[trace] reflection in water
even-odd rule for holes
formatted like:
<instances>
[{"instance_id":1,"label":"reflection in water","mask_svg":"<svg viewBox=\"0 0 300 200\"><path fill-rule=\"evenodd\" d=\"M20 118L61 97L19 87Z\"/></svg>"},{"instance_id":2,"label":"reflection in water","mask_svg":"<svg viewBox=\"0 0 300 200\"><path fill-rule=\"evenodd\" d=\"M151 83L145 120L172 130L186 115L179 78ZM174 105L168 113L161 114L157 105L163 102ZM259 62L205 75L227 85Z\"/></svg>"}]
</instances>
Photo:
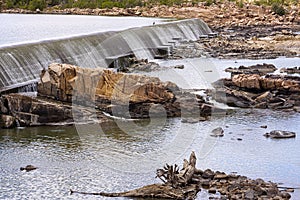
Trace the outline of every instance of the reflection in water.
<instances>
[{"instance_id":1,"label":"reflection in water","mask_svg":"<svg viewBox=\"0 0 300 200\"><path fill-rule=\"evenodd\" d=\"M212 120L193 124L182 123L180 118L165 119L137 120L128 121L115 119L111 122L100 124L53 127L36 127L8 130L0 129L0 199L83 199L107 199L103 197L69 195L69 189L81 191L94 192L104 191L111 192L128 190L160 181L155 179L155 170L166 164L182 163L182 159L188 157L191 151L195 150L198 160L198 168L204 169L209 168L222 171L227 173L234 172L254 178L261 178L275 182L280 182L287 186L300 187L300 137L284 140L277 140L266 138L262 135L268 131L279 129L295 132L300 135L300 114L288 112L250 109L236 109L232 114L225 117L216 117ZM195 82L191 72L175 71L182 79L189 80L184 83L187 87L194 87L194 84L207 87L207 82L199 80ZM224 137L220 138L209 137L211 130L220 126L224 129ZM29 173L21 172L19 168L28 164L36 165L38 169ZM210 67L224 68L235 63L232 61L219 61ZM192 63L192 67L186 66L183 70L197 70L197 62L187 62L187 64ZM152 72L153 75L171 76L166 70L162 72ZM300 191L296 190L292 195L293 199L300 199ZM208 195L204 192L197 199L205 199ZM267 129L260 128L263 125L267 125ZM282 63L280 59L275 62Z\"/></svg>"},{"instance_id":2,"label":"reflection in water","mask_svg":"<svg viewBox=\"0 0 300 200\"><path fill-rule=\"evenodd\" d=\"M35 127L11 130L1 130L0 137L0 156L1 160L0 171L0 198L18 199L29 198L61 198L68 197L81 200L82 196L76 195L69 196L68 192L70 188L83 191L123 191L159 181L154 179L155 169L165 164L166 158L160 157L165 156L170 164L180 163L183 158L187 157L191 150L195 150L198 157L198 167L203 169L208 168L228 172L236 172L254 178L262 178L276 182L281 182L288 186L299 187L300 179L300 162L299 153L300 143L298 138L279 141L265 138L263 134L267 131L279 128L285 130L299 132L300 128L299 120L300 114L285 113L262 110L237 110L235 114L226 117L225 122L222 118L194 124L181 123L179 118L167 120L163 125L158 122L158 126L149 126L150 122L146 120L134 121L135 125L131 130L132 123L116 121L101 125L102 131L87 131L85 135L79 134L74 126L52 127ZM206 136L217 126L222 126L225 131L225 136L217 139ZM27 173L19 171L19 167L27 165L32 164L38 167L38 170ZM186 137L192 136L192 140L175 140L179 133ZM185 146L182 152L178 152L177 145L183 146L173 142L182 142ZM294 199L300 196L297 190L294 195ZM261 125L268 125L267 129L260 128ZM146 157L157 153L157 157ZM139 168L148 170L139 172ZM84 197L93 200L96 197ZM138 166L131 166L129 161ZM203 141L211 145L203 145ZM145 162L150 159L153 163ZM170 145L171 147L163 148Z\"/></svg>"}]
</instances>

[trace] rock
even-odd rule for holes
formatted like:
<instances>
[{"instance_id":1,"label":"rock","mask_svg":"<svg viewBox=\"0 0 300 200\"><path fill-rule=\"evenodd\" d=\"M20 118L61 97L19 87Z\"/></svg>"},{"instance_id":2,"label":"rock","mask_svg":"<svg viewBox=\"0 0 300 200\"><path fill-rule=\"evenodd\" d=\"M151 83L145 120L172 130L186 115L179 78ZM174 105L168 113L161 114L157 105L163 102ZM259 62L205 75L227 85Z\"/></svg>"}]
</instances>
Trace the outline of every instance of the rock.
<instances>
[{"instance_id":1,"label":"rock","mask_svg":"<svg viewBox=\"0 0 300 200\"><path fill-rule=\"evenodd\" d=\"M4 100L1 96L0 99L0 113L5 114L9 113L8 112L8 110L5 105Z\"/></svg>"},{"instance_id":2,"label":"rock","mask_svg":"<svg viewBox=\"0 0 300 200\"><path fill-rule=\"evenodd\" d=\"M211 136L216 137L223 137L224 136L224 132L223 128L219 127L214 129L210 132L212 133Z\"/></svg>"},{"instance_id":3,"label":"rock","mask_svg":"<svg viewBox=\"0 0 300 200\"><path fill-rule=\"evenodd\" d=\"M245 191L245 199L254 199L255 195L254 197L254 190L250 189L249 189Z\"/></svg>"},{"instance_id":4,"label":"rock","mask_svg":"<svg viewBox=\"0 0 300 200\"><path fill-rule=\"evenodd\" d=\"M8 115L0 115L0 127L3 128L12 128L16 126L15 117Z\"/></svg>"},{"instance_id":5,"label":"rock","mask_svg":"<svg viewBox=\"0 0 300 200\"><path fill-rule=\"evenodd\" d=\"M259 90L261 89L260 84L260 76L256 74L240 74L238 75L234 75L232 78L232 82L237 86L243 88L251 89L255 89Z\"/></svg>"},{"instance_id":6,"label":"rock","mask_svg":"<svg viewBox=\"0 0 300 200\"><path fill-rule=\"evenodd\" d=\"M271 92L270 91L266 91L268 92L265 92L257 97L255 99L256 102L259 103L266 102L270 100L273 96Z\"/></svg>"},{"instance_id":7,"label":"rock","mask_svg":"<svg viewBox=\"0 0 300 200\"><path fill-rule=\"evenodd\" d=\"M194 199L201 188L206 189L211 194L219 193L218 199L284 199L288 199L291 197L288 193L279 190L277 184L259 179L253 180L244 176L233 174L226 175L224 172L214 172L209 169L203 171L195 168L196 164L196 157L194 153L192 153L188 162L185 158L184 160L183 169L179 171L178 165L170 165L166 164L163 169L158 169L156 175L165 183L161 184L155 184L149 185L130 191L118 193L93 193L79 192L71 190L71 193L86 194L94 194L113 197L140 197L144 198L148 197L155 198L188 199ZM189 178L184 181L182 178L186 176L187 173Z\"/></svg>"},{"instance_id":8,"label":"rock","mask_svg":"<svg viewBox=\"0 0 300 200\"><path fill-rule=\"evenodd\" d=\"M64 122L70 120L73 118L72 114L72 110L71 106L59 104L60 103L50 102L32 97L22 95L18 94L10 94L8 95L3 95L3 99L4 97L8 103L9 113L19 121L21 125L28 126L44 124L53 123Z\"/></svg>"},{"instance_id":9,"label":"rock","mask_svg":"<svg viewBox=\"0 0 300 200\"><path fill-rule=\"evenodd\" d=\"M207 169L203 172L202 177L205 179L213 179L215 175L215 174L212 170L208 169Z\"/></svg>"},{"instance_id":10,"label":"rock","mask_svg":"<svg viewBox=\"0 0 300 200\"><path fill-rule=\"evenodd\" d=\"M273 64L269 64L263 63L264 64L260 64L249 66L250 67L241 66L237 68L232 68L230 67L225 69L226 72L229 72L233 74L253 74L264 75L268 73L271 73L277 70L277 69Z\"/></svg>"},{"instance_id":11,"label":"rock","mask_svg":"<svg viewBox=\"0 0 300 200\"><path fill-rule=\"evenodd\" d=\"M167 84L162 82L157 78L152 78L140 75L134 75L114 72L106 69L94 69L80 68L75 66L64 64L53 64L49 66L48 71L44 71L41 77L41 81L38 91L40 95L45 95L56 98L59 100L71 102L73 98L94 99L95 96L112 100L117 99L118 101L125 102L131 101L135 103L140 103L146 101L156 102L173 100L174 94L168 91ZM72 91L76 89L76 93ZM50 85L50 87L46 86Z\"/></svg>"},{"instance_id":12,"label":"rock","mask_svg":"<svg viewBox=\"0 0 300 200\"><path fill-rule=\"evenodd\" d=\"M41 80L38 86L38 95L62 101L84 105L94 106L101 110L116 116L128 118L149 118L150 108L158 114L160 114L156 108L160 108L162 113L166 113L168 117L181 116L181 113L185 112L197 117L201 114L202 118L218 111L213 105L204 104L205 102L202 97L193 94L188 92L182 92L175 83L167 82L163 82L159 79L155 77L148 77L144 75L132 74L116 72L108 69L98 68L93 69L87 68L82 68L66 64L51 64L48 69L43 71L41 75Z\"/></svg>"},{"instance_id":13,"label":"rock","mask_svg":"<svg viewBox=\"0 0 300 200\"><path fill-rule=\"evenodd\" d=\"M209 188L208 191L208 193L215 194L217 190L215 189L217 188Z\"/></svg>"},{"instance_id":14,"label":"rock","mask_svg":"<svg viewBox=\"0 0 300 200\"><path fill-rule=\"evenodd\" d=\"M250 108L248 107L256 108L267 109L265 108L276 109L293 110L297 111L297 106L300 106L300 78L296 76L265 75L267 76L263 77L256 74L238 74L229 79L223 79L219 80L213 84L215 90L211 90L206 93L212 95L212 98L219 102L225 103L230 106L245 108Z\"/></svg>"},{"instance_id":15,"label":"rock","mask_svg":"<svg viewBox=\"0 0 300 200\"><path fill-rule=\"evenodd\" d=\"M264 136L276 139L288 138L292 138L296 137L296 133L295 132L285 131L276 130L272 131L269 133L264 134Z\"/></svg>"},{"instance_id":16,"label":"rock","mask_svg":"<svg viewBox=\"0 0 300 200\"><path fill-rule=\"evenodd\" d=\"M228 175L223 172L216 172L214 178L215 179L227 179L228 177Z\"/></svg>"},{"instance_id":17,"label":"rock","mask_svg":"<svg viewBox=\"0 0 300 200\"><path fill-rule=\"evenodd\" d=\"M173 67L176 69L184 69L184 65L177 65Z\"/></svg>"},{"instance_id":18,"label":"rock","mask_svg":"<svg viewBox=\"0 0 300 200\"><path fill-rule=\"evenodd\" d=\"M290 199L291 197L291 195L289 193L285 192L283 192L280 196L285 199Z\"/></svg>"},{"instance_id":19,"label":"rock","mask_svg":"<svg viewBox=\"0 0 300 200\"><path fill-rule=\"evenodd\" d=\"M32 165L28 165L25 167L21 167L20 169L21 171L25 170L27 172L34 170L35 170L38 168Z\"/></svg>"},{"instance_id":20,"label":"rock","mask_svg":"<svg viewBox=\"0 0 300 200\"><path fill-rule=\"evenodd\" d=\"M198 119L192 118L185 118L180 121L183 123L189 123L194 124L192 123L197 123L200 121Z\"/></svg>"},{"instance_id":21,"label":"rock","mask_svg":"<svg viewBox=\"0 0 300 200\"><path fill-rule=\"evenodd\" d=\"M300 67L294 67L292 68L284 68L280 69L280 73L295 74L300 74Z\"/></svg>"}]
</instances>

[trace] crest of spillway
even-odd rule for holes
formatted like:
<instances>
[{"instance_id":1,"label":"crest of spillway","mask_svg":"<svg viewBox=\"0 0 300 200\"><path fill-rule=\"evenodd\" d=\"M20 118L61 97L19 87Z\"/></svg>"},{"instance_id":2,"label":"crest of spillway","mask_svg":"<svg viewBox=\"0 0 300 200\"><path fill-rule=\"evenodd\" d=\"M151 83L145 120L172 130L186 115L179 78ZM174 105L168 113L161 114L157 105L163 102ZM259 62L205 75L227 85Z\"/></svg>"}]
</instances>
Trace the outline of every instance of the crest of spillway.
<instances>
[{"instance_id":1,"label":"crest of spillway","mask_svg":"<svg viewBox=\"0 0 300 200\"><path fill-rule=\"evenodd\" d=\"M153 26L134 28L122 31L114 32L107 32L81 36L58 40L44 41L37 43L26 44L0 48L0 92L16 88L36 82L42 69L46 68L51 63L67 63L84 67L107 67L113 59L126 55L134 55L139 59L153 59L157 53L158 49L164 47L168 48L174 39L179 38L185 40L197 40L200 35L206 35L212 32L210 29L201 19L189 19L161 24Z\"/></svg>"}]
</instances>

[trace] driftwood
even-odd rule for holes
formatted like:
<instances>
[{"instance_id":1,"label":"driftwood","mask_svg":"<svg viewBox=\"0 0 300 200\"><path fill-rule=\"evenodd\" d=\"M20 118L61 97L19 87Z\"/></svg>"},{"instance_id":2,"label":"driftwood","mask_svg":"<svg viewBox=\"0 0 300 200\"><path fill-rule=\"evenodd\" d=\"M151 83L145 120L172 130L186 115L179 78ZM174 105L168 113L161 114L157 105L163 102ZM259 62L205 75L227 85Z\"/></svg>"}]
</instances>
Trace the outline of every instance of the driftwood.
<instances>
[{"instance_id":1,"label":"driftwood","mask_svg":"<svg viewBox=\"0 0 300 200\"><path fill-rule=\"evenodd\" d=\"M180 171L179 168L176 164L174 166L166 164L163 169L157 169L156 177L160 178L163 182L163 184L155 184L149 185L136 189L129 191L117 193L108 193L102 192L96 193L80 192L71 190L71 194L73 194L98 195L110 197L139 197L148 198L146 197L155 198L182 199L195 199L197 193L201 190L199 184L192 184L191 185L194 173L200 171L195 168L196 164L196 156L193 151L188 162L185 158L184 160L183 167Z\"/></svg>"},{"instance_id":2,"label":"driftwood","mask_svg":"<svg viewBox=\"0 0 300 200\"><path fill-rule=\"evenodd\" d=\"M176 164L173 166L166 164L164 168L162 169L158 169L156 174L157 176L156 177L160 178L166 185L170 185L174 188L178 188L178 187L187 185L192 179L193 176L196 169L195 167L196 165L196 157L194 152L192 152L189 160L188 162L185 158L184 160L183 167L179 172L178 166Z\"/></svg>"},{"instance_id":3,"label":"driftwood","mask_svg":"<svg viewBox=\"0 0 300 200\"><path fill-rule=\"evenodd\" d=\"M96 193L80 192L71 190L71 194L78 193L76 194L94 195L98 195L110 197L130 197L153 198L184 199L195 199L199 191L203 188L208 189L208 193L216 193L218 190L219 194L227 199L242 199L246 197L250 199L257 199L261 197L269 198L279 197L279 199L288 199L292 196L288 193L293 191L292 188L286 187L280 187L276 184L271 182L266 182L261 179L252 180L244 176L233 174L225 174L224 172L214 171L207 169L203 171L196 168L196 156L194 152L192 152L188 162L185 158L181 171L177 165L170 165L166 164L162 169L157 169L155 176L164 182L161 184L153 184L129 191L116 193L110 193L102 192ZM280 188L285 190L281 191L280 192Z\"/></svg>"},{"instance_id":4,"label":"driftwood","mask_svg":"<svg viewBox=\"0 0 300 200\"><path fill-rule=\"evenodd\" d=\"M200 188L195 185L186 186L181 188L176 189L169 185L159 184L151 184L153 185L148 185L137 189L125 192L115 193L106 193L104 192L96 193L80 192L71 190L71 194L78 193L78 194L93 195L99 195L109 197L131 197L152 198L156 198L177 199L194 199L194 198L200 189Z\"/></svg>"}]
</instances>

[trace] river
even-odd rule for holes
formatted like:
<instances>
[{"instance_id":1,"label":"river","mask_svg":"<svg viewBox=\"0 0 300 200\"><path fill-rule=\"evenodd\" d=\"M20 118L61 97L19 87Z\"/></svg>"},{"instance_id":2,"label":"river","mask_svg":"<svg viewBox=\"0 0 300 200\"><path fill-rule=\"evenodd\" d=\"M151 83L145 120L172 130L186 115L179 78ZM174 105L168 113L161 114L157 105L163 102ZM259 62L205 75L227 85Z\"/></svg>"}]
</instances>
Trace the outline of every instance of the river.
<instances>
[{"instance_id":1,"label":"river","mask_svg":"<svg viewBox=\"0 0 300 200\"><path fill-rule=\"evenodd\" d=\"M23 14L0 14L0 22L1 20L0 29L0 47L6 46L10 46L13 44L24 44L41 41L65 38L95 33L110 31L118 31L130 28L144 26L152 25L153 23L158 24L164 21L163 19L153 18L127 17L117 17L95 16L54 15L45 15Z\"/></svg>"},{"instance_id":2,"label":"river","mask_svg":"<svg viewBox=\"0 0 300 200\"><path fill-rule=\"evenodd\" d=\"M230 173L237 173L254 179L261 178L291 187L300 187L300 139L274 140L265 138L263 134L271 130L280 129L300 133L300 114L296 113L254 109L235 109L232 114L225 116L214 116L211 120L192 124L182 123L181 118L141 120L128 120L116 119L112 122L99 125L53 126L39 127L32 127L0 130L0 199L109 199L104 197L90 196L84 196L76 194L70 195L70 189L89 192L98 192L102 191L111 192L122 191L136 188L148 184L159 182L155 177L155 171L166 163L172 164L176 163L181 164L183 159L188 157L192 149L197 153L197 167L203 169L209 168ZM147 73L148 75L157 76L164 80L171 80L184 88L209 88L211 82L227 75L224 71L224 67L254 64L266 62L273 63L279 67L294 67L300 60L295 58L282 58L270 60L229 60L207 59L188 59L160 62L164 67L176 64L185 64L184 70L167 68L163 70ZM91 29L87 32L80 32L82 26L91 21L86 19L93 19L94 23L99 19L100 28L103 21L118 19L115 23L123 24L124 29L134 26L139 26L135 20L129 21L125 18L108 18L85 16L44 16L50 18L68 17L72 21L81 21L81 24L75 24L79 32L70 33L71 35L60 35L56 37L68 37L75 34L86 34L93 32L110 30L110 28L99 29L94 25L90 25ZM45 37L34 37L12 41L6 40L0 44L10 44L22 42L31 42L31 39L38 40L49 39L50 33ZM225 136L221 138L214 138L209 136L210 131L219 126L223 127ZM35 165L39 169L26 173L18 169L29 164ZM207 192L200 192L197 199L208 199ZM151 18L138 18L146 25L153 22ZM300 199L300 191L296 190L292 195L292 199ZM0 15L0 17L19 17L22 15ZM45 17L42 15L28 15L28 17ZM262 129L260 125L267 125L267 129ZM66 26L71 23L66 19ZM61 34L67 33L63 28Z\"/></svg>"}]
</instances>

